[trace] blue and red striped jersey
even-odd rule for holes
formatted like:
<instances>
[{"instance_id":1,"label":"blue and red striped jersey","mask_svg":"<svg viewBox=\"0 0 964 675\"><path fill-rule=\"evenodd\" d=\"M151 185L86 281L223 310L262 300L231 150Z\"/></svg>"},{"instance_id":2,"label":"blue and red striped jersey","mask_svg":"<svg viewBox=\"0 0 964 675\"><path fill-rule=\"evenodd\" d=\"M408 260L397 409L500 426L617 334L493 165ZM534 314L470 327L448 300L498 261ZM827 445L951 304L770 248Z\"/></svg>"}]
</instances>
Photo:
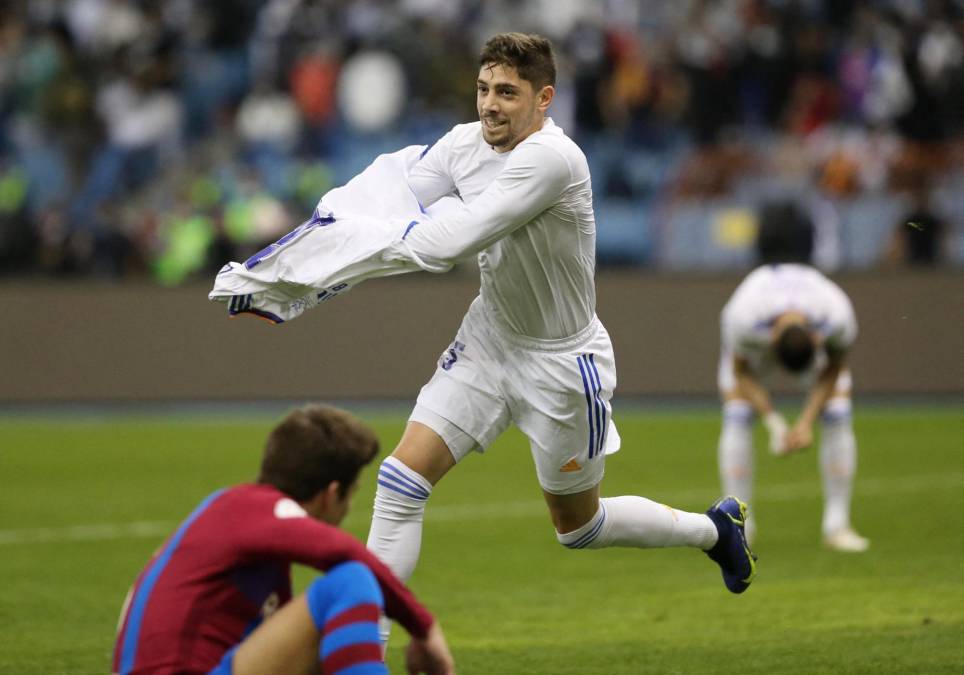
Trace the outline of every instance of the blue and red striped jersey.
<instances>
[{"instance_id":1,"label":"blue and red striped jersey","mask_svg":"<svg viewBox=\"0 0 964 675\"><path fill-rule=\"evenodd\" d=\"M113 673L128 674L207 673L218 664L226 651L243 640L262 620L291 598L290 564L294 561L323 571L348 560L360 561L372 570L384 593L386 614L403 625L413 636L424 637L434 618L392 572L351 535L308 516L297 503L272 486L247 484L218 491L206 498L159 549L134 582L122 611L113 662Z\"/></svg>"}]
</instances>

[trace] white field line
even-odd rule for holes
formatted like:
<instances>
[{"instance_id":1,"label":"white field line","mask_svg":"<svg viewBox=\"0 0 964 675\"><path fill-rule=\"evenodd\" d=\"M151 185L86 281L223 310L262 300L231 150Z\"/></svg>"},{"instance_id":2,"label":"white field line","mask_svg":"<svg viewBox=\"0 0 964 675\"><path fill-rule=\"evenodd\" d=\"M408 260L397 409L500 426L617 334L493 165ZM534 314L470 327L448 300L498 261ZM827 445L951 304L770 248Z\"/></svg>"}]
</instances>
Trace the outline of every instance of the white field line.
<instances>
[{"instance_id":1,"label":"white field line","mask_svg":"<svg viewBox=\"0 0 964 675\"><path fill-rule=\"evenodd\" d=\"M57 528L39 528L0 530L0 546L19 544L107 541L126 539L160 539L171 533L178 523L171 521L140 521L138 522L73 526ZM513 502L487 502L431 506L427 507L425 517L428 522L448 522L485 519L548 518L545 504L537 499ZM904 495L964 488L964 472L947 472L936 474L912 474L897 478L858 478L855 487L856 496ZM806 498L818 498L820 494L818 480L758 486L754 502L786 502ZM652 493L649 497L674 505L701 504L715 498L715 488L702 488L666 493Z\"/></svg>"},{"instance_id":2,"label":"white field line","mask_svg":"<svg viewBox=\"0 0 964 675\"><path fill-rule=\"evenodd\" d=\"M153 538L161 538L170 533L177 524L173 522L149 521L127 523L71 526L58 528L40 528L5 530L0 530L0 545L35 543L57 543L75 541L106 541L122 539Z\"/></svg>"}]
</instances>

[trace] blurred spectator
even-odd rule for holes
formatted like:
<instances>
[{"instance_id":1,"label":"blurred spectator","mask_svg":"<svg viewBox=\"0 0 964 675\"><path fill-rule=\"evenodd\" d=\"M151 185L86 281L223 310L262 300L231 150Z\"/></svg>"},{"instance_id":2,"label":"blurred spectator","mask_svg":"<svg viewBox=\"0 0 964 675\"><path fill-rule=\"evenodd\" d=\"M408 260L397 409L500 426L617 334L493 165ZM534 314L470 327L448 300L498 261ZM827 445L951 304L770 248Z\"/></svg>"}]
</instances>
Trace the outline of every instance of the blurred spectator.
<instances>
[{"instance_id":1,"label":"blurred spectator","mask_svg":"<svg viewBox=\"0 0 964 675\"><path fill-rule=\"evenodd\" d=\"M945 223L932 207L931 192L926 180L922 178L918 184L914 186L911 192L911 206L909 210L894 227L892 237L887 250L887 262L915 266L932 266L941 262L944 258L946 246L946 230Z\"/></svg>"},{"instance_id":2,"label":"blurred spectator","mask_svg":"<svg viewBox=\"0 0 964 675\"><path fill-rule=\"evenodd\" d=\"M662 267L739 268L753 258L754 214L769 214L775 203L794 203L817 227L814 264L825 266L869 264L891 258L940 259L964 266L964 210L954 198L964 184L964 5L950 1L837 0L612 0L599 4L570 0L124 0L9 0L0 4L0 260L9 272L59 274L157 275L167 284L208 272L215 259L235 256L300 222L325 190L348 179L380 152L433 141L455 122L473 120L477 49L494 31L531 30L552 37L558 52L558 93L551 113L584 148L594 177L600 260ZM886 226L907 209L903 194L912 192L918 209L892 240ZM930 204L909 178L922 166L930 176ZM716 223L741 223L721 239ZM925 146L925 159L907 160Z\"/></svg>"},{"instance_id":3,"label":"blurred spectator","mask_svg":"<svg viewBox=\"0 0 964 675\"><path fill-rule=\"evenodd\" d=\"M797 263L810 264L813 256L815 235L813 224L807 214L795 203L791 201L766 202L761 208L758 219L759 227L756 242L756 251L759 264Z\"/></svg>"}]
</instances>

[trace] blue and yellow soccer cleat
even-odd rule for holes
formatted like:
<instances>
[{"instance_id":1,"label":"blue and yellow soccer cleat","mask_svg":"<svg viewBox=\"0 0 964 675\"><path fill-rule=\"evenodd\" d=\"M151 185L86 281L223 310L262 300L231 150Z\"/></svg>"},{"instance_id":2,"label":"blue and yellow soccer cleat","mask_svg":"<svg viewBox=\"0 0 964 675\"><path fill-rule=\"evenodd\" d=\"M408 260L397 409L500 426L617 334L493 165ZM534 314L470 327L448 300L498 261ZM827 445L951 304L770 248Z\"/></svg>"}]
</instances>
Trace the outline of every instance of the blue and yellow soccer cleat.
<instances>
[{"instance_id":1,"label":"blue and yellow soccer cleat","mask_svg":"<svg viewBox=\"0 0 964 675\"><path fill-rule=\"evenodd\" d=\"M746 541L745 528L747 505L733 496L728 496L717 501L705 512L718 529L718 541L706 554L720 566L725 585L732 593L742 593L747 589L755 576L757 556L752 553Z\"/></svg>"}]
</instances>

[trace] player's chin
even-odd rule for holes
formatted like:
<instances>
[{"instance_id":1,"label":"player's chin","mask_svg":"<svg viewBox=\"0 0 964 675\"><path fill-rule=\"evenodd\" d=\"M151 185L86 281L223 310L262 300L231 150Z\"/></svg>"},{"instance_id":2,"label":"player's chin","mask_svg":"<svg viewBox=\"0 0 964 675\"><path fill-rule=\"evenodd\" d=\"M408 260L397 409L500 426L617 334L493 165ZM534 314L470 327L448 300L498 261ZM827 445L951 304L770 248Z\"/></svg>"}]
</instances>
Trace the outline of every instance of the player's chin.
<instances>
[{"instance_id":1,"label":"player's chin","mask_svg":"<svg viewBox=\"0 0 964 675\"><path fill-rule=\"evenodd\" d=\"M493 133L483 128L483 137L486 143L494 147L501 147L507 145L510 139L510 134L506 132L498 133Z\"/></svg>"}]
</instances>

